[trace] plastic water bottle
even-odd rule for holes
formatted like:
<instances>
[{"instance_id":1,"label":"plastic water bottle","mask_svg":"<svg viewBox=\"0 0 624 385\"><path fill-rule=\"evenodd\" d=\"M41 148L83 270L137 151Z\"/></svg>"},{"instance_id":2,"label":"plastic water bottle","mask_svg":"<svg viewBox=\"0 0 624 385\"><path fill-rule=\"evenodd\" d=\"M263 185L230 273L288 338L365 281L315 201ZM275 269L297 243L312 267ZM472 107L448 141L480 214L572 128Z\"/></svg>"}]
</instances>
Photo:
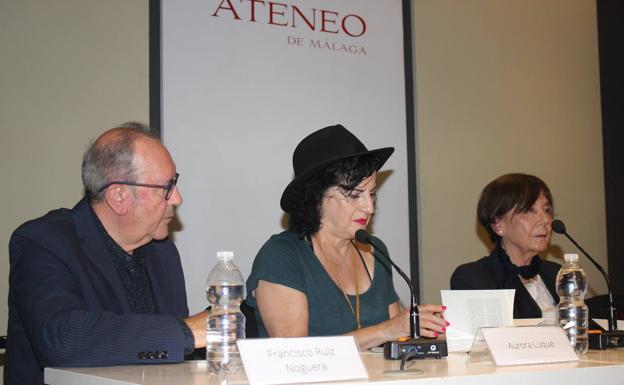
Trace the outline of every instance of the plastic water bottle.
<instances>
[{"instance_id":1,"label":"plastic water bottle","mask_svg":"<svg viewBox=\"0 0 624 385\"><path fill-rule=\"evenodd\" d=\"M207 319L206 348L206 357L209 374L232 374L242 372L242 364L236 343L237 339L245 339L245 318L241 311L239 306L244 299L245 293L244 281L241 273L237 267L232 261L234 252L228 251L219 251L217 255L217 263L209 274L206 283L206 290L208 302L211 306Z\"/></svg>"},{"instance_id":2,"label":"plastic water bottle","mask_svg":"<svg viewBox=\"0 0 624 385\"><path fill-rule=\"evenodd\" d=\"M587 352L588 346L588 308L584 301L584 297L587 290L587 281L585 273L578 263L578 254L564 254L565 263L557 274L556 283L557 292L560 297L560 301L557 307L557 319L558 323L564 330L572 346L577 354L583 354Z\"/></svg>"}]
</instances>

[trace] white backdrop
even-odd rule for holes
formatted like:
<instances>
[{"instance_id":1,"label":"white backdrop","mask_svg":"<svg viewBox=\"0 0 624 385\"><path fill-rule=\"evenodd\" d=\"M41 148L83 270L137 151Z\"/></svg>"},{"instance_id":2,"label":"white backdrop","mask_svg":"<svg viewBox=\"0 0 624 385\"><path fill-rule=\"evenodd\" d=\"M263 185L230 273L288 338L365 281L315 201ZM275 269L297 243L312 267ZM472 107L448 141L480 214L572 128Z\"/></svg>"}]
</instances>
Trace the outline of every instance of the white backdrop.
<instances>
[{"instance_id":1,"label":"white backdrop","mask_svg":"<svg viewBox=\"0 0 624 385\"><path fill-rule=\"evenodd\" d=\"M283 1L271 5L269 1L186 0L162 2L162 132L164 141L172 153L181 176L179 185L184 201L177 214L183 228L174 235L183 260L190 309L193 314L206 306L204 281L215 260L216 250L234 250L236 262L246 278L249 274L255 254L271 234L283 231L286 222L278 203L282 192L292 177L292 153L297 143L306 135L325 126L341 123L359 137L368 148L394 146L396 151L384 167L391 174L380 187L376 215L370 231L385 241L393 258L404 270L409 272L408 204L402 15L400 0ZM395 287L404 301L410 297L405 283L395 274Z\"/></svg>"}]
</instances>

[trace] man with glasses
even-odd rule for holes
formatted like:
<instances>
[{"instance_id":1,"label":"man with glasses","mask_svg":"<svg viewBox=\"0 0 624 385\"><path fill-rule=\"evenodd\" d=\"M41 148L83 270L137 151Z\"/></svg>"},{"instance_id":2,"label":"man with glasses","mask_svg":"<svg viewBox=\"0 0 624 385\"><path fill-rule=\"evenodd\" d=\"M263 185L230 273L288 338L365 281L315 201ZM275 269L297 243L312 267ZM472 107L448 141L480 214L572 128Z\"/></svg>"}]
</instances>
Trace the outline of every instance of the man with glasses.
<instances>
[{"instance_id":1,"label":"man with glasses","mask_svg":"<svg viewBox=\"0 0 624 385\"><path fill-rule=\"evenodd\" d=\"M127 123L102 134L90 147L83 157L82 177L86 195L73 209L59 209L24 224L15 231L10 240L10 276L8 337L4 375L6 384L43 384L43 368L59 366L102 366L126 364L179 362L196 348L205 346L205 311L189 318L182 268L179 255L175 246L168 236L168 225L174 217L174 208L183 202L176 185L179 175L168 151L149 131L148 127L135 123Z\"/></svg>"}]
</instances>

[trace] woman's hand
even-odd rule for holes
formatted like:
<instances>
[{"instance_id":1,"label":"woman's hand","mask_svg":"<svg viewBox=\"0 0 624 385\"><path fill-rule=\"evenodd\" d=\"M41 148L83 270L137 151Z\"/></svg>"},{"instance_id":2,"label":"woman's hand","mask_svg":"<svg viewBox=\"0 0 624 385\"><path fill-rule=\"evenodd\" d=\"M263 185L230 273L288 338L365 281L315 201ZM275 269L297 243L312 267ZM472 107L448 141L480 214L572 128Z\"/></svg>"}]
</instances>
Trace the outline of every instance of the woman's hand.
<instances>
[{"instance_id":1,"label":"woman's hand","mask_svg":"<svg viewBox=\"0 0 624 385\"><path fill-rule=\"evenodd\" d=\"M444 318L444 312L447 308L441 305L423 304L418 306L419 311L420 331L420 335L424 337L434 338L439 336L441 334L445 333L446 328L449 324ZM409 309L407 309L408 317L409 319Z\"/></svg>"},{"instance_id":2,"label":"woman's hand","mask_svg":"<svg viewBox=\"0 0 624 385\"><path fill-rule=\"evenodd\" d=\"M378 345L384 342L391 341L410 336L410 309L408 308L402 310L398 301L389 306L389 311L390 319L379 324L352 332L357 337L359 345L363 349ZM427 304L418 306L419 311L420 335L424 337L434 338L445 332L448 324L444 319L443 313L446 308L445 306Z\"/></svg>"},{"instance_id":3,"label":"woman's hand","mask_svg":"<svg viewBox=\"0 0 624 385\"><path fill-rule=\"evenodd\" d=\"M440 305L424 304L418 306L419 316L419 323L420 327L419 334L424 337L434 338L445 332L446 328L449 324L444 318L444 312L447 307ZM409 307L405 309L401 310L399 302L390 305L389 310L391 319L388 321L390 334L388 334L389 340L394 340L403 337L409 337L410 333L410 311ZM399 325L402 327L395 327Z\"/></svg>"}]
</instances>

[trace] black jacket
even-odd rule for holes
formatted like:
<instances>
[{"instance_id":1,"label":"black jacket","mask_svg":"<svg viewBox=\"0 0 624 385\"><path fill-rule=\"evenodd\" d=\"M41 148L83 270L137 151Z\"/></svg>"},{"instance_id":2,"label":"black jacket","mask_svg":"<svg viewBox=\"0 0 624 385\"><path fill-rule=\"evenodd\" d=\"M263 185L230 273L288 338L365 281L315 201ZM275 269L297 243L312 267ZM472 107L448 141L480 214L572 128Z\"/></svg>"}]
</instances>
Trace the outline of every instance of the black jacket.
<instances>
[{"instance_id":1,"label":"black jacket","mask_svg":"<svg viewBox=\"0 0 624 385\"><path fill-rule=\"evenodd\" d=\"M503 289L515 289L514 310L514 318L541 318L542 314L539 306L531 296L517 274L509 275L503 261L506 256L503 249L497 246L491 254L476 261L461 265L455 270L451 277L450 284L452 290L480 290ZM538 273L555 301L556 304L560 301L556 292L555 283L557 274L561 266L555 262L543 261L539 264Z\"/></svg>"},{"instance_id":2,"label":"black jacket","mask_svg":"<svg viewBox=\"0 0 624 385\"><path fill-rule=\"evenodd\" d=\"M20 385L43 384L43 367L129 365L138 363L183 362L186 340L179 318L187 318L188 312L182 267L177 249L171 240L154 241L145 246L145 262L153 289L158 315L132 314L118 274L98 231L87 201L83 199L72 210L62 209L53 211L41 218L25 223L15 231L10 241L9 314L4 383Z\"/></svg>"}]
</instances>

